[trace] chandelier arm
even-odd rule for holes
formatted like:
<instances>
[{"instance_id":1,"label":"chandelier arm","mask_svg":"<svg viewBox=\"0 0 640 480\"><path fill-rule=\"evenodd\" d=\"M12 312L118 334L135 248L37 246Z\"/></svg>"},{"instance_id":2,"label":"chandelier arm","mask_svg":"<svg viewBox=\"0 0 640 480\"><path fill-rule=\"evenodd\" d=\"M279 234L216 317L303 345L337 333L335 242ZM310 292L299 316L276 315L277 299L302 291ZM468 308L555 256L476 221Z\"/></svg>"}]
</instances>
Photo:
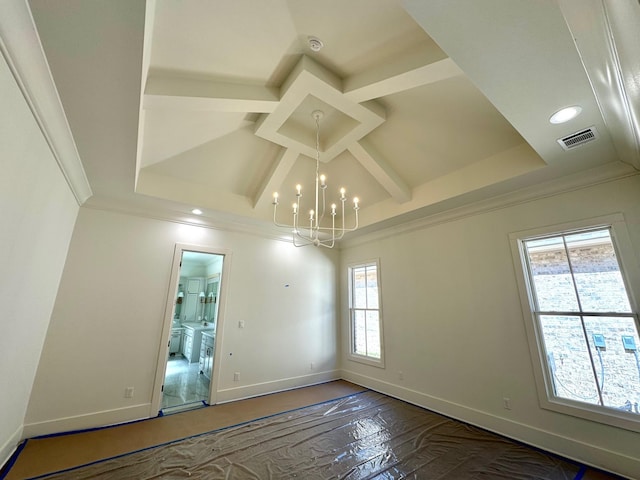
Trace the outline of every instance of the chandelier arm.
<instances>
[{"instance_id":1,"label":"chandelier arm","mask_svg":"<svg viewBox=\"0 0 640 480\"><path fill-rule=\"evenodd\" d=\"M355 210L355 223L353 227L349 228L344 228L342 229L343 233L345 232L349 232L354 231L358 228L359 224L358 219L358 212L359 211Z\"/></svg>"},{"instance_id":2,"label":"chandelier arm","mask_svg":"<svg viewBox=\"0 0 640 480\"><path fill-rule=\"evenodd\" d=\"M314 245L316 245L322 247L329 248L333 248L335 244L335 240L332 240L331 243L320 242Z\"/></svg>"},{"instance_id":3,"label":"chandelier arm","mask_svg":"<svg viewBox=\"0 0 640 480\"><path fill-rule=\"evenodd\" d=\"M326 198L325 192L326 188L323 186L322 188L321 186L322 194L322 209L318 219L318 226L320 225L325 215L325 196Z\"/></svg>"},{"instance_id":4,"label":"chandelier arm","mask_svg":"<svg viewBox=\"0 0 640 480\"><path fill-rule=\"evenodd\" d=\"M296 220L296 224L293 232L294 236L294 239L297 238L305 242L296 246L302 246L309 245L313 243L313 235L312 237L313 230L304 228L298 228L298 223Z\"/></svg>"},{"instance_id":5,"label":"chandelier arm","mask_svg":"<svg viewBox=\"0 0 640 480\"><path fill-rule=\"evenodd\" d=\"M297 243L295 238L299 236L294 234L292 238L292 242L295 247L302 247L314 244L312 242L306 241L303 243Z\"/></svg>"},{"instance_id":6,"label":"chandelier arm","mask_svg":"<svg viewBox=\"0 0 640 480\"><path fill-rule=\"evenodd\" d=\"M313 231L314 230L308 230L309 234L305 233L308 229L304 228L302 230L295 228L294 232L297 238L301 239L304 241L312 244L314 239L312 235Z\"/></svg>"},{"instance_id":7,"label":"chandelier arm","mask_svg":"<svg viewBox=\"0 0 640 480\"><path fill-rule=\"evenodd\" d=\"M333 248L333 247L335 244L335 238L336 240L335 231L335 215L336 214L332 215L332 230L331 243L329 247L329 248Z\"/></svg>"},{"instance_id":8,"label":"chandelier arm","mask_svg":"<svg viewBox=\"0 0 640 480\"><path fill-rule=\"evenodd\" d=\"M274 204L274 208L273 221L274 224L279 227L290 228L292 227L292 225L282 224L276 221L276 218L277 204Z\"/></svg>"}]
</instances>

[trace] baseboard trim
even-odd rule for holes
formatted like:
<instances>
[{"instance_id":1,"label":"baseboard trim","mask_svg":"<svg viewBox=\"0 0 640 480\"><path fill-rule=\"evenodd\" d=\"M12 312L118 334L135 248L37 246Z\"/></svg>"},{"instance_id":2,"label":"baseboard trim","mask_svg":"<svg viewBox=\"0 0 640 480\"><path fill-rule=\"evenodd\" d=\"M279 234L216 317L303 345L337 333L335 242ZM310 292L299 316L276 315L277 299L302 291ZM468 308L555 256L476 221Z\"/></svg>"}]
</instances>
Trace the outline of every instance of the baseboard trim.
<instances>
[{"instance_id":1,"label":"baseboard trim","mask_svg":"<svg viewBox=\"0 0 640 480\"><path fill-rule=\"evenodd\" d=\"M41 422L30 423L23 426L23 430L19 432L15 445L23 438L32 438L45 435L60 434L120 424L149 418L150 402L134 406L85 414L71 417L67 417ZM340 371L334 370L307 375L282 379L217 391L217 403L225 403L238 400L310 386L340 379Z\"/></svg>"},{"instance_id":2,"label":"baseboard trim","mask_svg":"<svg viewBox=\"0 0 640 480\"><path fill-rule=\"evenodd\" d=\"M22 440L23 430L24 427L21 424L7 439L0 447L0 468L4 467L11 458L14 453L17 449L19 444Z\"/></svg>"},{"instance_id":3,"label":"baseboard trim","mask_svg":"<svg viewBox=\"0 0 640 480\"><path fill-rule=\"evenodd\" d=\"M226 389L218 390L216 404L226 403L255 397L268 394L277 393L298 388L311 386L341 379L340 372L335 370L276 380L268 382L259 383Z\"/></svg>"},{"instance_id":4,"label":"baseboard trim","mask_svg":"<svg viewBox=\"0 0 640 480\"><path fill-rule=\"evenodd\" d=\"M343 369L341 377L345 380L421 407L484 429L548 452L556 454L583 464L619 475L632 478L640 471L640 459L631 457L609 450L554 433L477 410L417 391Z\"/></svg>"},{"instance_id":5,"label":"baseboard trim","mask_svg":"<svg viewBox=\"0 0 640 480\"><path fill-rule=\"evenodd\" d=\"M149 413L150 403L145 403L128 407L85 414L71 417L67 417L41 422L32 423L24 425L23 438L31 438L46 435L57 434L95 428L99 428L149 418Z\"/></svg>"}]
</instances>

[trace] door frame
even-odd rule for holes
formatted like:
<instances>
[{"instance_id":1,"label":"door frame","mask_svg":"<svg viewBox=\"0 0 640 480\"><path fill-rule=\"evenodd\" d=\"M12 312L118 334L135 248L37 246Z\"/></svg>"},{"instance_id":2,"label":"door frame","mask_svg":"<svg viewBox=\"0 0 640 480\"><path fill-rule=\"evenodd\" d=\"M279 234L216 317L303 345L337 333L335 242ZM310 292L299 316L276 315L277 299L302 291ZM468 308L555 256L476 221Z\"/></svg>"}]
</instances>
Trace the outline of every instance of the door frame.
<instances>
[{"instance_id":1,"label":"door frame","mask_svg":"<svg viewBox=\"0 0 640 480\"><path fill-rule=\"evenodd\" d=\"M172 265L163 319L162 331L159 343L157 364L154 381L149 417L154 417L159 415L161 409L162 391L168 360L175 300L179 284L182 255L185 251L219 255L223 256L223 264L219 282L218 295L218 313L216 321L214 348L213 370L210 382L208 404L213 406L217 400L217 387L220 375L220 365L222 341L224 329L224 322L231 264L232 253L230 249L191 244L175 243Z\"/></svg>"}]
</instances>

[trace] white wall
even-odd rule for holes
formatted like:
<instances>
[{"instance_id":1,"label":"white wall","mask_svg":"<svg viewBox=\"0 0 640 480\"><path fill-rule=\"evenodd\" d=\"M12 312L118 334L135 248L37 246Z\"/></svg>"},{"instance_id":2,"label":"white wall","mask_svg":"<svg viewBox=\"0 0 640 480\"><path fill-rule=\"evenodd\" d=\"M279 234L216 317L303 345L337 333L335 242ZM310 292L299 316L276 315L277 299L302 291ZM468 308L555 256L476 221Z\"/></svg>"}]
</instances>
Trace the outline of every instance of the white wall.
<instances>
[{"instance_id":1,"label":"white wall","mask_svg":"<svg viewBox=\"0 0 640 480\"><path fill-rule=\"evenodd\" d=\"M28 436L106 424L156 415L150 409L162 329L175 243L193 244L232 250L231 259L225 317L218 322L218 335L222 335L221 368L217 400L223 401L336 378L336 252L310 248L297 249L289 244L247 235L84 208L80 209L26 418L25 432ZM123 391L130 386L135 388L134 398L125 400ZM233 382L233 372L240 372L240 382ZM240 320L246 322L243 329L237 328Z\"/></svg>"},{"instance_id":2,"label":"white wall","mask_svg":"<svg viewBox=\"0 0 640 480\"><path fill-rule=\"evenodd\" d=\"M341 292L347 292L346 267L349 263L379 257L381 264L386 369L381 369L349 361L345 354L348 350L348 307L345 294L341 304L342 364L345 378L538 446L636 478L640 472L639 446L640 434L544 410L539 408L508 236L511 232L619 212L624 214L635 250L640 256L640 175L622 180L510 207L433 224L405 233L391 231L387 237L355 242L341 252ZM503 410L502 397L511 397L512 410ZM626 259L634 269L640 267L636 259ZM398 380L400 370L405 380Z\"/></svg>"},{"instance_id":3,"label":"white wall","mask_svg":"<svg viewBox=\"0 0 640 480\"><path fill-rule=\"evenodd\" d=\"M0 55L0 270L0 303L2 310L0 317L0 376L2 393L0 397L0 465L6 460L21 438L24 418L66 255L74 224L79 207L12 75L2 55Z\"/></svg>"}]
</instances>

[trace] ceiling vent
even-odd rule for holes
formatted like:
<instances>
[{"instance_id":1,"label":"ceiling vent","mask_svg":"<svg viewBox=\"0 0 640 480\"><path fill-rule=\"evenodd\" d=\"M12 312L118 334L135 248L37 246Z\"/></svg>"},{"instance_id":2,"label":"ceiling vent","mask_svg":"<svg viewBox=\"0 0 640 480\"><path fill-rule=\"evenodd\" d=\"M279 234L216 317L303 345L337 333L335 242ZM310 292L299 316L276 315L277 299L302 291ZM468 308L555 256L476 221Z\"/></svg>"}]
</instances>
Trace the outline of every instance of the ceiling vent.
<instances>
[{"instance_id":1,"label":"ceiling vent","mask_svg":"<svg viewBox=\"0 0 640 480\"><path fill-rule=\"evenodd\" d=\"M594 125L591 127L572 134L563 138L557 140L564 150L568 150L579 146L594 140L598 138L598 133Z\"/></svg>"}]
</instances>

